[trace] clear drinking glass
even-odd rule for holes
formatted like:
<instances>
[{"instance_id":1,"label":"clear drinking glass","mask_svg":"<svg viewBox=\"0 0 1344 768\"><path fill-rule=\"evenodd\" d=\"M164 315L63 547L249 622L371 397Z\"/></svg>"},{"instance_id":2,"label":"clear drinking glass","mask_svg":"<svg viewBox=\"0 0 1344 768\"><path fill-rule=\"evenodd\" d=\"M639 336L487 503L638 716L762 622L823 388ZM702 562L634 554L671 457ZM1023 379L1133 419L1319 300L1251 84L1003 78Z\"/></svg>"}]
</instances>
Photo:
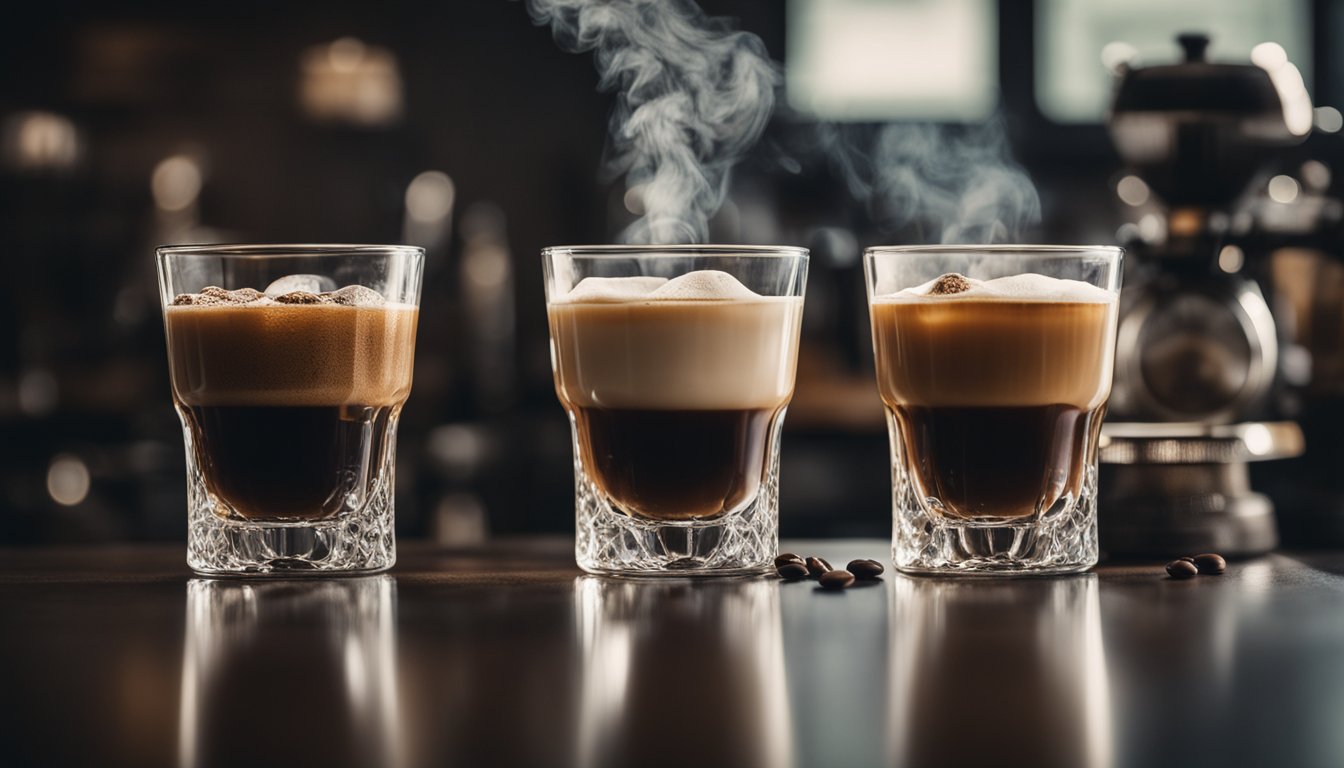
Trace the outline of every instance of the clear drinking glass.
<instances>
[{"instance_id":1,"label":"clear drinking glass","mask_svg":"<svg viewBox=\"0 0 1344 768\"><path fill-rule=\"evenodd\" d=\"M206 574L289 574L376 571L390 567L395 559L393 500L396 426L411 385L423 249L401 246L331 245L210 245L162 247L157 258L174 402L183 425L187 464L189 567Z\"/></svg>"},{"instance_id":2,"label":"clear drinking glass","mask_svg":"<svg viewBox=\"0 0 1344 768\"><path fill-rule=\"evenodd\" d=\"M1098 558L1096 523L1097 444L1112 380L1117 308L1123 251L1114 247L1030 246L915 246L869 248L865 255L878 385L887 412L893 477L893 561L907 572L1061 573L1085 570Z\"/></svg>"},{"instance_id":3,"label":"clear drinking glass","mask_svg":"<svg viewBox=\"0 0 1344 768\"><path fill-rule=\"evenodd\" d=\"M778 542L778 460L781 423L793 390L807 263L806 249L751 246L588 246L545 248L543 256L556 390L572 424L576 483L576 558L580 567L592 573L698 575L760 572L770 567Z\"/></svg>"}]
</instances>

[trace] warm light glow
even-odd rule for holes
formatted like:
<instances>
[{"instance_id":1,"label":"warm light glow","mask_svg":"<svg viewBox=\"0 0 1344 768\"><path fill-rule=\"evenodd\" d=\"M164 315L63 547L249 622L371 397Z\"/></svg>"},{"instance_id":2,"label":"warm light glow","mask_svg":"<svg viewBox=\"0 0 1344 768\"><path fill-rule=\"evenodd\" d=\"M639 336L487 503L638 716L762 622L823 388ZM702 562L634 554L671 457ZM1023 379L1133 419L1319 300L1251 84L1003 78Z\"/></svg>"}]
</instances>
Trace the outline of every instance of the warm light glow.
<instances>
[{"instance_id":1,"label":"warm light glow","mask_svg":"<svg viewBox=\"0 0 1344 768\"><path fill-rule=\"evenodd\" d=\"M313 46L305 51L301 64L300 103L310 116L320 120L342 121L371 126L391 124L402 114L402 82L396 57L388 49L368 45L354 37L342 37L326 45Z\"/></svg>"},{"instance_id":2,"label":"warm light glow","mask_svg":"<svg viewBox=\"0 0 1344 768\"><path fill-rule=\"evenodd\" d=\"M47 489L50 496L57 503L66 506L74 506L84 501L90 489L91 481L89 470L81 458L68 454L59 454L51 462L47 475Z\"/></svg>"},{"instance_id":3,"label":"warm light glow","mask_svg":"<svg viewBox=\"0 0 1344 768\"><path fill-rule=\"evenodd\" d=\"M6 121L4 131L4 149L7 160L15 167L27 169L58 169L72 167L79 159L80 147L78 133L73 122L65 117L51 112L33 111L18 114Z\"/></svg>"},{"instance_id":4,"label":"warm light glow","mask_svg":"<svg viewBox=\"0 0 1344 768\"><path fill-rule=\"evenodd\" d=\"M1330 186L1332 175L1330 168L1324 163L1318 160L1308 160L1299 168L1304 188L1318 192L1323 192Z\"/></svg>"},{"instance_id":5,"label":"warm light glow","mask_svg":"<svg viewBox=\"0 0 1344 768\"><path fill-rule=\"evenodd\" d=\"M1146 203L1150 198L1150 191L1148 185L1139 177L1132 175L1126 175L1117 184L1116 191L1119 198L1128 205L1137 207Z\"/></svg>"},{"instance_id":6,"label":"warm light glow","mask_svg":"<svg viewBox=\"0 0 1344 768\"><path fill-rule=\"evenodd\" d=\"M159 209L172 212L184 210L197 201L204 180L201 169L195 160L184 155L175 155L164 159L155 168L151 177L151 189L156 204Z\"/></svg>"},{"instance_id":7,"label":"warm light glow","mask_svg":"<svg viewBox=\"0 0 1344 768\"><path fill-rule=\"evenodd\" d=\"M1297 67L1291 63L1286 64L1268 72L1283 104L1284 119L1289 131L1298 136L1303 136L1310 132L1313 121L1313 111L1310 98L1301 74Z\"/></svg>"},{"instance_id":8,"label":"warm light glow","mask_svg":"<svg viewBox=\"0 0 1344 768\"><path fill-rule=\"evenodd\" d=\"M31 416L42 416L53 410L57 404L59 397L58 382L51 373L43 369L32 369L25 372L20 376L18 390L18 402L20 410L25 414Z\"/></svg>"},{"instance_id":9,"label":"warm light glow","mask_svg":"<svg viewBox=\"0 0 1344 768\"><path fill-rule=\"evenodd\" d=\"M328 48L328 57L332 70L342 73L354 72L365 58L366 44L354 37L342 37L332 42Z\"/></svg>"},{"instance_id":10,"label":"warm light glow","mask_svg":"<svg viewBox=\"0 0 1344 768\"><path fill-rule=\"evenodd\" d=\"M455 197L455 186L448 174L438 171L426 171L417 175L408 186L405 195L405 203L408 215L417 222L434 223L448 218L451 213Z\"/></svg>"},{"instance_id":11,"label":"warm light glow","mask_svg":"<svg viewBox=\"0 0 1344 768\"><path fill-rule=\"evenodd\" d=\"M1344 117L1338 109L1330 106L1317 107L1314 111L1314 121L1317 128L1323 132L1328 133L1335 133L1344 128Z\"/></svg>"},{"instance_id":12,"label":"warm light glow","mask_svg":"<svg viewBox=\"0 0 1344 768\"><path fill-rule=\"evenodd\" d=\"M1271 42L1265 42L1255 46L1251 53L1251 61L1268 72L1282 103L1285 123L1290 132L1299 136L1305 135L1311 130L1313 115L1310 98L1300 71L1288 59L1287 53L1281 45Z\"/></svg>"},{"instance_id":13,"label":"warm light glow","mask_svg":"<svg viewBox=\"0 0 1344 768\"><path fill-rule=\"evenodd\" d=\"M1159 242L1165 238L1166 232L1166 228L1162 218L1153 213L1149 213L1142 216L1138 222L1138 229L1141 239L1148 243L1154 243Z\"/></svg>"},{"instance_id":14,"label":"warm light glow","mask_svg":"<svg viewBox=\"0 0 1344 768\"><path fill-rule=\"evenodd\" d=\"M510 266L507 251L493 243L472 247L464 257L464 272L468 280L479 288L496 288L504 284L509 276Z\"/></svg>"},{"instance_id":15,"label":"warm light glow","mask_svg":"<svg viewBox=\"0 0 1344 768\"><path fill-rule=\"evenodd\" d=\"M1272 70L1279 68L1288 63L1288 57L1284 48L1276 42L1264 42L1255 46L1252 50L1250 56L1252 62L1263 69Z\"/></svg>"},{"instance_id":16,"label":"warm light glow","mask_svg":"<svg viewBox=\"0 0 1344 768\"><path fill-rule=\"evenodd\" d=\"M17 141L19 152L24 157L35 163L58 165L73 162L75 151L75 134L73 124L68 120L60 116L47 113L34 113L22 121L18 133Z\"/></svg>"},{"instance_id":17,"label":"warm light glow","mask_svg":"<svg viewBox=\"0 0 1344 768\"><path fill-rule=\"evenodd\" d=\"M1226 245L1220 251L1218 257L1218 264L1220 269L1225 273L1232 274L1240 271L1244 264L1245 259L1243 250L1239 247L1235 245Z\"/></svg>"},{"instance_id":18,"label":"warm light glow","mask_svg":"<svg viewBox=\"0 0 1344 768\"><path fill-rule=\"evenodd\" d=\"M1175 209L1170 212L1168 219L1164 224L1164 230L1177 237L1187 237L1196 235L1203 230L1207 220L1205 212L1198 208L1185 207Z\"/></svg>"},{"instance_id":19,"label":"warm light glow","mask_svg":"<svg viewBox=\"0 0 1344 768\"><path fill-rule=\"evenodd\" d=\"M1262 455L1268 453L1273 446L1273 438L1268 428L1262 424L1252 424L1247 426L1243 434L1243 440L1248 450L1254 455Z\"/></svg>"},{"instance_id":20,"label":"warm light glow","mask_svg":"<svg viewBox=\"0 0 1344 768\"><path fill-rule=\"evenodd\" d=\"M1298 199L1300 187L1298 183L1293 177L1285 175L1278 175L1271 178L1267 186L1267 194L1275 202L1286 204L1292 203Z\"/></svg>"}]
</instances>

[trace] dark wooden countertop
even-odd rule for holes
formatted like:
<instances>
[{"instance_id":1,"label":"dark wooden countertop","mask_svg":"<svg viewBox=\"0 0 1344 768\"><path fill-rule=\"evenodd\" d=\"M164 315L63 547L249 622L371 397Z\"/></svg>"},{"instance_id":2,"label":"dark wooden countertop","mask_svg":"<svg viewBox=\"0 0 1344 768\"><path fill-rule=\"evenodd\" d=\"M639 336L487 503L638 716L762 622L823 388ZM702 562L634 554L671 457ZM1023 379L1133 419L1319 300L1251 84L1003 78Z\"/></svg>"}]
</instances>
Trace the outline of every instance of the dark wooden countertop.
<instances>
[{"instance_id":1,"label":"dark wooden countertop","mask_svg":"<svg viewBox=\"0 0 1344 768\"><path fill-rule=\"evenodd\" d=\"M1344 553L1283 554L1231 565L1226 575L1175 583L1156 566L1104 567L1082 577L996 581L887 578L879 584L834 594L766 579L664 582L604 580L579 575L566 541L502 541L475 552L447 552L406 543L390 576L278 582L195 579L184 566L181 547L0 551L0 766L168 766L821 766L1344 766ZM845 562L854 557L885 557L885 541L786 543L787 548Z\"/></svg>"}]
</instances>

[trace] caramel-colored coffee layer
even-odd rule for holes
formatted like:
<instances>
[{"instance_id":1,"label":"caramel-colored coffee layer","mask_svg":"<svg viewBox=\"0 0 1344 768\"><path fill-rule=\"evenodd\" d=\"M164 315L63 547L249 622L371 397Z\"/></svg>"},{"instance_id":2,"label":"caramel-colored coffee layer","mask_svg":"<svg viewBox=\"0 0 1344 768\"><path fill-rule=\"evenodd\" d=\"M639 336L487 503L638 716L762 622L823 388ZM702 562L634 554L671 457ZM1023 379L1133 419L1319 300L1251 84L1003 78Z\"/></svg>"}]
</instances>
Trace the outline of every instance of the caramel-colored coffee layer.
<instances>
[{"instance_id":1,"label":"caramel-colored coffee layer","mask_svg":"<svg viewBox=\"0 0 1344 768\"><path fill-rule=\"evenodd\" d=\"M879 392L889 407L908 406L1006 407L1036 405L1068 405L1088 412L1104 403L1109 393L1112 371L1116 303L1110 302L956 298L945 300L876 300L871 307Z\"/></svg>"},{"instance_id":2,"label":"caramel-colored coffee layer","mask_svg":"<svg viewBox=\"0 0 1344 768\"><path fill-rule=\"evenodd\" d=\"M747 300L697 300L551 304L549 311L557 392L568 406L616 409L683 410L773 409L789 401L793 389L802 298L763 297Z\"/></svg>"},{"instance_id":3,"label":"caramel-colored coffee layer","mask_svg":"<svg viewBox=\"0 0 1344 768\"><path fill-rule=\"evenodd\" d=\"M400 305L364 306L268 303L235 305L169 306L165 318L173 392L178 401L187 406L284 406L395 405L404 402L411 388L417 309Z\"/></svg>"}]
</instances>

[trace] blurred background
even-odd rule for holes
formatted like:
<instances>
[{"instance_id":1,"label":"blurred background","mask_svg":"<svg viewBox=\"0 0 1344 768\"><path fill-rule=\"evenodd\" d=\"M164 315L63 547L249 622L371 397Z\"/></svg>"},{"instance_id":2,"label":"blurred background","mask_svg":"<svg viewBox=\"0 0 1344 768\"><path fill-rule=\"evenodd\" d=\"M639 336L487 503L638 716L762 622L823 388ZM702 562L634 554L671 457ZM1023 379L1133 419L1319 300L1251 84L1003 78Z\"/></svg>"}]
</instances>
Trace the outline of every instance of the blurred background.
<instances>
[{"instance_id":1,"label":"blurred background","mask_svg":"<svg viewBox=\"0 0 1344 768\"><path fill-rule=\"evenodd\" d=\"M552 390L538 249L549 244L610 242L640 213L639 197L599 173L614 96L599 91L591 54L565 54L519 1L95 3L51 1L9 10L0 37L0 243L7 266L0 289L0 545L184 539L186 529L183 444L170 396L152 253L156 244L194 242L410 242L428 250L413 392L399 432L398 534L460 544L504 534L573 531L569 428ZM1116 405L1127 419L1214 425L1301 423L1307 436L1304 456L1253 466L1252 482L1274 500L1284 541L1322 543L1319 532L1344 529L1344 494L1334 486L1344 374L1344 267L1336 170L1344 159L1344 49L1344 4L1313 0L702 0L703 9L759 36L786 76L771 125L733 175L728 200L709 225L713 242L807 245L814 250L797 387L783 442L782 532L786 536L887 536L890 498L887 439L874 381L859 258L865 245L938 241L916 225L895 225L854 196L842 167L818 148L817 136L865 137L888 125L997 126L1040 192L1043 219L1027 241L1128 245L1134 284L1156 286L1137 336L1121 341L1147 350ZM1237 438L1253 454L1281 433L1268 429ZM1261 326L1247 290L1260 295L1274 322Z\"/></svg>"}]
</instances>

